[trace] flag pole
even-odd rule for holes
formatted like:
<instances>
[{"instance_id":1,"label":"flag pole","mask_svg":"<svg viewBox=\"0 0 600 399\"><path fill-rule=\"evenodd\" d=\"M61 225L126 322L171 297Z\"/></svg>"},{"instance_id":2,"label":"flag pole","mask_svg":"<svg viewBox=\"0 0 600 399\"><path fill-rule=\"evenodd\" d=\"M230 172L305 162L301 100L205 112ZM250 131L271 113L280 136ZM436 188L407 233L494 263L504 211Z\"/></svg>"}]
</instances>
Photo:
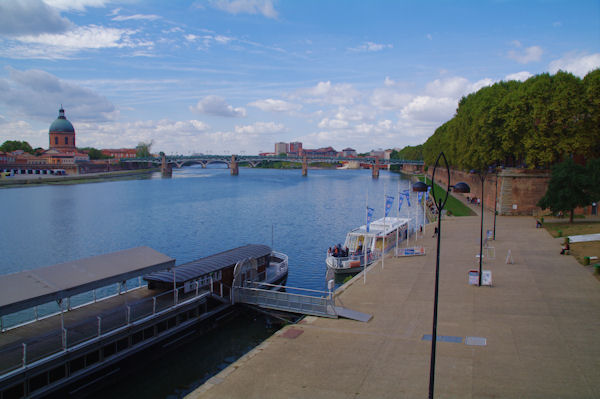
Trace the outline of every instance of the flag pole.
<instances>
[{"instance_id":1,"label":"flag pole","mask_svg":"<svg viewBox=\"0 0 600 399\"><path fill-rule=\"evenodd\" d=\"M383 207L384 217L383 233L382 244L382 269L384 268L385 250L386 227L386 216L387 218L386 211L386 201L387 203L386 194L386 184L384 181L384 197L383 195L384 203L384 209Z\"/></svg>"},{"instance_id":2,"label":"flag pole","mask_svg":"<svg viewBox=\"0 0 600 399\"><path fill-rule=\"evenodd\" d=\"M396 242L394 255L397 255L398 246L399 236L399 228L397 228L396 231ZM398 201L400 205L400 179L399 177L397 186L398 190ZM397 209L397 219L399 219L399 206Z\"/></svg>"},{"instance_id":3,"label":"flag pole","mask_svg":"<svg viewBox=\"0 0 600 399\"><path fill-rule=\"evenodd\" d=\"M410 206L410 202L409 198L411 190L411 182L409 179L409 186L407 198L407 204L409 207L408 215L409 219L408 227L407 240L407 248L409 244L410 232L410 225L412 221L411 218Z\"/></svg>"},{"instance_id":4,"label":"flag pole","mask_svg":"<svg viewBox=\"0 0 600 399\"><path fill-rule=\"evenodd\" d=\"M365 234L363 237L363 255L364 259L363 268L363 283L366 284L366 273L367 255L366 238L368 223L368 190L367 188L366 195L366 205L365 209L366 215Z\"/></svg>"}]
</instances>

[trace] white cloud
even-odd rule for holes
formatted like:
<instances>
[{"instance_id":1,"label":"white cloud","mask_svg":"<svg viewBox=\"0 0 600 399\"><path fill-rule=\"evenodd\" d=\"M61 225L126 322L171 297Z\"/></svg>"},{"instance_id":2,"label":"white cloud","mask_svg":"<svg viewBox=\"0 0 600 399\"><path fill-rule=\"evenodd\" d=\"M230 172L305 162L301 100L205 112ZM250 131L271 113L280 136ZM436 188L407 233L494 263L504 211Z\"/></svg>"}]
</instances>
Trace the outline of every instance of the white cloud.
<instances>
[{"instance_id":1,"label":"white cloud","mask_svg":"<svg viewBox=\"0 0 600 399\"><path fill-rule=\"evenodd\" d=\"M48 34L20 36L16 39L25 43L42 44L48 46L77 50L86 49L93 49L117 47L133 47L134 45L129 37L134 31L92 25L87 26L78 27L63 34Z\"/></svg>"},{"instance_id":2,"label":"white cloud","mask_svg":"<svg viewBox=\"0 0 600 399\"><path fill-rule=\"evenodd\" d=\"M478 90L494 83L491 79L486 78L473 83L462 77L452 77L444 79L437 79L427 84L425 89L425 93L433 97L444 97L457 98Z\"/></svg>"},{"instance_id":3,"label":"white cloud","mask_svg":"<svg viewBox=\"0 0 600 399\"><path fill-rule=\"evenodd\" d=\"M138 20L146 20L153 21L161 18L160 16L151 14L134 14L136 15L124 16L120 15L113 18L111 19L114 21L119 21Z\"/></svg>"},{"instance_id":4,"label":"white cloud","mask_svg":"<svg viewBox=\"0 0 600 399\"><path fill-rule=\"evenodd\" d=\"M366 42L354 48L349 48L350 51L359 52L376 52L381 51L387 48L393 48L393 44L380 44L372 42Z\"/></svg>"},{"instance_id":5,"label":"white cloud","mask_svg":"<svg viewBox=\"0 0 600 399\"><path fill-rule=\"evenodd\" d=\"M67 59L77 52L94 49L117 48L153 48L154 42L132 38L138 31L90 25L88 26L78 27L60 34L45 33L37 35L25 35L14 37L12 41L6 42L4 47L0 47L0 56L18 59L38 58L43 59Z\"/></svg>"},{"instance_id":6,"label":"white cloud","mask_svg":"<svg viewBox=\"0 0 600 399\"><path fill-rule=\"evenodd\" d=\"M33 148L40 147L44 148L48 146L48 128L42 130L35 130L28 122L20 120L12 121L8 121L0 115L0 144L8 140L12 140L27 141ZM49 127L51 120L48 124Z\"/></svg>"},{"instance_id":7,"label":"white cloud","mask_svg":"<svg viewBox=\"0 0 600 399\"><path fill-rule=\"evenodd\" d=\"M257 122L251 125L235 126L235 132L242 134L268 134L281 133L287 130L283 124L272 122Z\"/></svg>"},{"instance_id":8,"label":"white cloud","mask_svg":"<svg viewBox=\"0 0 600 399\"><path fill-rule=\"evenodd\" d=\"M387 88L376 88L373 92L370 98L370 103L374 106L381 109L386 110L392 110L399 109L403 107L410 102L413 97L414 96L407 93L398 92L400 91Z\"/></svg>"},{"instance_id":9,"label":"white cloud","mask_svg":"<svg viewBox=\"0 0 600 399\"><path fill-rule=\"evenodd\" d=\"M69 20L61 16L55 8L49 6L41 0L23 0L21 1L0 1L0 35L12 36L27 35L35 35L45 33L60 33L69 29L74 26Z\"/></svg>"},{"instance_id":10,"label":"white cloud","mask_svg":"<svg viewBox=\"0 0 600 399\"><path fill-rule=\"evenodd\" d=\"M273 112L284 112L299 111L302 107L302 105L289 102L283 100L269 99L259 100L250 103L247 105L261 109L262 111Z\"/></svg>"},{"instance_id":11,"label":"white cloud","mask_svg":"<svg viewBox=\"0 0 600 399\"><path fill-rule=\"evenodd\" d=\"M319 122L318 127L322 129L343 129L348 128L349 124L348 122L343 120L325 118Z\"/></svg>"},{"instance_id":12,"label":"white cloud","mask_svg":"<svg viewBox=\"0 0 600 399\"><path fill-rule=\"evenodd\" d=\"M206 114L211 115L226 117L242 117L246 116L246 111L243 107L236 108L226 103L225 99L218 96L211 95L205 97L201 100L194 106L189 108L190 110Z\"/></svg>"},{"instance_id":13,"label":"white cloud","mask_svg":"<svg viewBox=\"0 0 600 399\"><path fill-rule=\"evenodd\" d=\"M260 14L268 18L277 19L278 14L273 5L273 0L213 0L209 3L214 7L221 10L235 15L240 14L254 14L252 15Z\"/></svg>"},{"instance_id":14,"label":"white cloud","mask_svg":"<svg viewBox=\"0 0 600 399\"><path fill-rule=\"evenodd\" d=\"M509 81L513 80L518 81L524 81L533 76L534 75L527 71L523 71L519 72L507 75L504 79L505 81Z\"/></svg>"},{"instance_id":15,"label":"white cloud","mask_svg":"<svg viewBox=\"0 0 600 399\"><path fill-rule=\"evenodd\" d=\"M222 140L225 135L210 131L210 127L204 122L197 120L174 121L167 119L160 120L150 120L127 122L97 123L77 123L76 119L73 122L77 132L77 140L79 147L91 146L97 148L108 148L121 147L132 148L142 141L146 142L153 141L153 152L164 151L168 153L181 153L182 149L199 152L207 148L208 143L221 143L224 149L227 148L226 141ZM47 130L45 134L47 141Z\"/></svg>"},{"instance_id":16,"label":"white cloud","mask_svg":"<svg viewBox=\"0 0 600 399\"><path fill-rule=\"evenodd\" d=\"M513 45L520 50L510 50L508 53L508 57L522 64L527 64L527 63L540 61L544 50L539 46L531 46L521 50L522 44L517 41L513 41Z\"/></svg>"},{"instance_id":17,"label":"white cloud","mask_svg":"<svg viewBox=\"0 0 600 399\"><path fill-rule=\"evenodd\" d=\"M69 116L70 115L79 120L88 121L106 121L114 119L118 113L113 104L103 96L87 88L68 82L41 70L32 70L22 71L7 67L9 74L9 79L0 79L0 85L3 89L0 93L0 102L19 115L25 116L32 119L52 121L56 117L58 109L62 103Z\"/></svg>"},{"instance_id":18,"label":"white cloud","mask_svg":"<svg viewBox=\"0 0 600 399\"><path fill-rule=\"evenodd\" d=\"M452 98L444 97L437 98L429 96L418 96L411 101L407 106L402 109L401 114L401 118L408 120L412 120L428 122L436 122L441 123L450 119L453 115L458 105L457 100Z\"/></svg>"},{"instance_id":19,"label":"white cloud","mask_svg":"<svg viewBox=\"0 0 600 399\"><path fill-rule=\"evenodd\" d=\"M352 85L344 83L332 85L330 81L325 82L320 82L314 87L299 90L291 97L296 98L301 98L310 103L317 103L339 105L348 105L354 103L360 95L360 93L352 87Z\"/></svg>"},{"instance_id":20,"label":"white cloud","mask_svg":"<svg viewBox=\"0 0 600 399\"><path fill-rule=\"evenodd\" d=\"M597 68L600 68L600 53L589 54L582 54L570 53L559 59L551 62L549 66L549 70L553 74L560 70L570 72L580 77L584 77L589 72Z\"/></svg>"},{"instance_id":21,"label":"white cloud","mask_svg":"<svg viewBox=\"0 0 600 399\"><path fill-rule=\"evenodd\" d=\"M371 107L364 105L361 104L350 107L350 108L343 106L338 107L338 109L335 113L335 118L339 120L354 122L376 119L375 118L377 111Z\"/></svg>"},{"instance_id":22,"label":"white cloud","mask_svg":"<svg viewBox=\"0 0 600 399\"><path fill-rule=\"evenodd\" d=\"M109 4L112 0L44 0L44 2L50 6L66 11L70 10L83 11L88 7L102 8Z\"/></svg>"}]
</instances>

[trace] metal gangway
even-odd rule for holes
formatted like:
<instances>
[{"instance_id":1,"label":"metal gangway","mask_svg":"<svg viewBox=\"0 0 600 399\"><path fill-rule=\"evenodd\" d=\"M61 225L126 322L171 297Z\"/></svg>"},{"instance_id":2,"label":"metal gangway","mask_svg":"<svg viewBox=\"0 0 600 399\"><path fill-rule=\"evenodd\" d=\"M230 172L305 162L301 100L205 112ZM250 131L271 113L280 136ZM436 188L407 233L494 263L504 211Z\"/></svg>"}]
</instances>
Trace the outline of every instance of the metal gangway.
<instances>
[{"instance_id":1,"label":"metal gangway","mask_svg":"<svg viewBox=\"0 0 600 399\"><path fill-rule=\"evenodd\" d=\"M258 282L247 282L242 286L233 288L233 302L253 305L268 309L321 317L334 318L343 317L355 320L366 322L371 319L371 315L366 314L341 307L335 305L335 297L331 291L327 292L314 290L282 286ZM300 293L290 292L290 291L295 291Z\"/></svg>"}]
</instances>

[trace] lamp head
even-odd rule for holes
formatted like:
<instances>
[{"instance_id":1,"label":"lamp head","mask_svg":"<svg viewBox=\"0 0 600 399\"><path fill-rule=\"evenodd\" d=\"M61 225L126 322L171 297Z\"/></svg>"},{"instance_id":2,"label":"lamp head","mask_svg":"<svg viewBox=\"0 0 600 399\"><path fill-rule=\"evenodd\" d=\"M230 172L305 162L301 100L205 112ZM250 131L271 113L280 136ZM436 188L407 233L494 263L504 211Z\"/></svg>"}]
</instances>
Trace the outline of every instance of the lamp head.
<instances>
[{"instance_id":1,"label":"lamp head","mask_svg":"<svg viewBox=\"0 0 600 399\"><path fill-rule=\"evenodd\" d=\"M413 184L412 189L415 192L426 192L428 188L428 185L420 181Z\"/></svg>"},{"instance_id":2,"label":"lamp head","mask_svg":"<svg viewBox=\"0 0 600 399\"><path fill-rule=\"evenodd\" d=\"M453 186L453 191L457 193L469 193L470 191L470 189L469 185L463 182L459 182Z\"/></svg>"}]
</instances>

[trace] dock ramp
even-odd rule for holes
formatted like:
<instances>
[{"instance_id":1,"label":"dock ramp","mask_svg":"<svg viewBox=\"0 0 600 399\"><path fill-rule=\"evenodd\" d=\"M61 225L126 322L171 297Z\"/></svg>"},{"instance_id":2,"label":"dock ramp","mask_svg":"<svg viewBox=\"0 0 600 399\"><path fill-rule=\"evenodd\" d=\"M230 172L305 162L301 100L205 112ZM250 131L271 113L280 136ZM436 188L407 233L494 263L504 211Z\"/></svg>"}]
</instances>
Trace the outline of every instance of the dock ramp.
<instances>
[{"instance_id":1,"label":"dock ramp","mask_svg":"<svg viewBox=\"0 0 600 399\"><path fill-rule=\"evenodd\" d=\"M335 305L335 298L328 293L324 292L288 287L281 287L268 284L257 284L253 286L237 287L234 290L234 302L248 304L258 306L262 308L322 317L335 318L342 317L363 322L367 322L371 319L371 315L351 310ZM276 290L277 287L300 292L300 293ZM327 294L325 296L314 296L315 293Z\"/></svg>"}]
</instances>

